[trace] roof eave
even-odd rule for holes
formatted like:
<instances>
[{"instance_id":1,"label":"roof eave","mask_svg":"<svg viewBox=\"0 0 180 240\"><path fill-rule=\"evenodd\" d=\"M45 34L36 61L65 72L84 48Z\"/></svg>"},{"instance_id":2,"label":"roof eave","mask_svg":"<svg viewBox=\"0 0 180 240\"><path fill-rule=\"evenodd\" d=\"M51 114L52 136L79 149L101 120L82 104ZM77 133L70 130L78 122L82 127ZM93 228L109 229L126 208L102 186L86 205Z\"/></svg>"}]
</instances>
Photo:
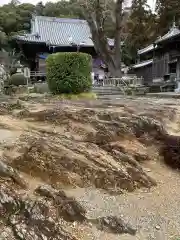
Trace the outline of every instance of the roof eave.
<instances>
[{"instance_id":1,"label":"roof eave","mask_svg":"<svg viewBox=\"0 0 180 240\"><path fill-rule=\"evenodd\" d=\"M158 48L156 47L158 46L152 46L155 44L150 44L149 46L139 50L138 49L138 53L137 51L138 55L142 55L153 51Z\"/></svg>"},{"instance_id":2,"label":"roof eave","mask_svg":"<svg viewBox=\"0 0 180 240\"><path fill-rule=\"evenodd\" d=\"M142 55L153 51L155 49L150 49L152 50L149 50L141 52L138 51L138 55Z\"/></svg>"},{"instance_id":3,"label":"roof eave","mask_svg":"<svg viewBox=\"0 0 180 240\"><path fill-rule=\"evenodd\" d=\"M17 39L19 38L15 39L20 42L22 42L31 44L35 43L33 44L44 44L51 47L74 47L71 45L69 45L65 44L64 45L60 44L62 45L54 44L47 45L47 42L41 41L37 41L22 39ZM84 47L94 47L94 45L82 45L81 48Z\"/></svg>"},{"instance_id":4,"label":"roof eave","mask_svg":"<svg viewBox=\"0 0 180 240\"><path fill-rule=\"evenodd\" d=\"M47 42L43 41L37 41L39 40L35 41L35 40L24 39L17 36L15 39L18 41L24 42L32 44L32 43L39 44L46 44L48 47ZM60 44L62 45L54 44L50 44L51 48L52 46L57 47L72 47L72 45L70 44ZM85 44L81 45L81 49L83 47L94 47L94 45L92 44L83 45ZM112 47L115 45L113 44L109 44L110 47ZM75 44L74 46L76 46Z\"/></svg>"},{"instance_id":5,"label":"roof eave","mask_svg":"<svg viewBox=\"0 0 180 240\"><path fill-rule=\"evenodd\" d=\"M178 34L177 34L168 38L164 39L158 39L155 43L157 44L170 41L171 40L172 40L177 37L180 37L180 33Z\"/></svg>"},{"instance_id":6,"label":"roof eave","mask_svg":"<svg viewBox=\"0 0 180 240\"><path fill-rule=\"evenodd\" d=\"M149 60L146 61L142 62L141 62L132 66L133 69L137 69L145 67L150 65L153 64L153 59Z\"/></svg>"}]
</instances>

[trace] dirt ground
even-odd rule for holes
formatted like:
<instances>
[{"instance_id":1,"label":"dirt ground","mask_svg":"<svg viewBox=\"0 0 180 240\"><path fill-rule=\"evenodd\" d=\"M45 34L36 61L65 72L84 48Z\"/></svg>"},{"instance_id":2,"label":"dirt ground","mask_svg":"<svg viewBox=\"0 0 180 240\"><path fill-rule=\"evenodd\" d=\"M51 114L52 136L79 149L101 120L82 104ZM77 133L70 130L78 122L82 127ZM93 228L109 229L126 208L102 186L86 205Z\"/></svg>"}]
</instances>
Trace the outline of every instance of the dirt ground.
<instances>
[{"instance_id":1,"label":"dirt ground","mask_svg":"<svg viewBox=\"0 0 180 240\"><path fill-rule=\"evenodd\" d=\"M179 171L166 165L161 151L164 146L166 136L175 137L180 136L180 101L176 99L137 98L123 97L118 99L84 100L78 101L58 100L54 98L32 97L21 97L0 101L0 214L0 239L75 239L80 240L123 239L127 240L136 239L178 240L180 233L179 199L180 187L180 180ZM51 229L50 234L46 229Z\"/></svg>"}]
</instances>

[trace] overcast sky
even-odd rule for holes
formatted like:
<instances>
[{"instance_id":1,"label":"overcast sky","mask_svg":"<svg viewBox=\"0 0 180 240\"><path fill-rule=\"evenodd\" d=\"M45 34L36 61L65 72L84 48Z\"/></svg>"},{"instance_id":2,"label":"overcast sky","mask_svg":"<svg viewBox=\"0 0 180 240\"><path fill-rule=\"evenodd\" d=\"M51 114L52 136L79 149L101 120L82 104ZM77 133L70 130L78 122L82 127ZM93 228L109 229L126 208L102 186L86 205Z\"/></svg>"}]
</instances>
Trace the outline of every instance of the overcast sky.
<instances>
[{"instance_id":1,"label":"overcast sky","mask_svg":"<svg viewBox=\"0 0 180 240\"><path fill-rule=\"evenodd\" d=\"M29 2L35 4L38 2L40 2L40 0L21 0L21 2ZM0 5L6 4L11 1L9 0L0 0ZM153 5L155 1L156 0L148 0L148 4L152 7L153 7ZM44 1L44 3L48 1L49 0L42 0L43 3ZM51 0L49 1L55 2L58 0ZM127 0L130 1L132 0Z\"/></svg>"}]
</instances>

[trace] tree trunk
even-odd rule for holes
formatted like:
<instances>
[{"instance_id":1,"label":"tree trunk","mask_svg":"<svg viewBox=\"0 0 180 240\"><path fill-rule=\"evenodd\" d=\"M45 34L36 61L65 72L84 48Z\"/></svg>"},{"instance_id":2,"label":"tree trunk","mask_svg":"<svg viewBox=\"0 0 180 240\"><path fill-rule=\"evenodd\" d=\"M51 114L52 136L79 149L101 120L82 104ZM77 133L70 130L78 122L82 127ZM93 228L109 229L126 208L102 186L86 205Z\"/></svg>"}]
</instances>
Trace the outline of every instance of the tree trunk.
<instances>
[{"instance_id":1,"label":"tree trunk","mask_svg":"<svg viewBox=\"0 0 180 240\"><path fill-rule=\"evenodd\" d=\"M90 22L88 21L90 26L92 35L92 39L94 43L94 46L96 51L100 56L103 61L106 65L112 77L120 77L122 76L121 69L121 47L115 47L114 45L114 49L111 49L109 45L108 46L108 42L105 38L102 32L100 31L97 32L93 25L90 25ZM116 51L119 51L117 54ZM115 50L116 49L118 50Z\"/></svg>"},{"instance_id":2,"label":"tree trunk","mask_svg":"<svg viewBox=\"0 0 180 240\"><path fill-rule=\"evenodd\" d=\"M115 77L120 77L122 76L121 67L121 42L122 22L122 4L123 0L117 0L116 2L115 17L116 21L115 26L115 30L114 47L114 55L115 71L116 69L115 75L116 73Z\"/></svg>"},{"instance_id":3,"label":"tree trunk","mask_svg":"<svg viewBox=\"0 0 180 240\"><path fill-rule=\"evenodd\" d=\"M109 62L109 64L107 64L109 72L110 72L110 76L116 78L121 78L122 76L121 68L116 67L112 66Z\"/></svg>"},{"instance_id":4,"label":"tree trunk","mask_svg":"<svg viewBox=\"0 0 180 240\"><path fill-rule=\"evenodd\" d=\"M92 40L96 51L100 56L106 65L110 73L111 77L120 77L122 76L121 69L121 45L122 13L122 4L123 0L117 0L116 2L115 15L116 22L115 23L115 30L114 45L113 50L109 45L108 41L104 28L104 9L100 2L100 0L96 0L96 3L94 7L94 13L86 8L84 10L84 15L89 25L91 32L92 36Z\"/></svg>"}]
</instances>

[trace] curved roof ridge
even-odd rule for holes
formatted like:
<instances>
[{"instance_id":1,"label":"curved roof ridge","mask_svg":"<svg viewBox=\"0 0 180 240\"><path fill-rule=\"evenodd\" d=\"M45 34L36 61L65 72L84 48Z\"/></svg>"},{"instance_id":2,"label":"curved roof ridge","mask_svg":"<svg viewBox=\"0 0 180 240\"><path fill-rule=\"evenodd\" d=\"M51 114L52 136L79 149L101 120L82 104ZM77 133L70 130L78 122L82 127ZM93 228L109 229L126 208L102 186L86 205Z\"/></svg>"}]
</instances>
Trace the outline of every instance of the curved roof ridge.
<instances>
[{"instance_id":1,"label":"curved roof ridge","mask_svg":"<svg viewBox=\"0 0 180 240\"><path fill-rule=\"evenodd\" d=\"M155 42L157 44L164 41L172 38L178 36L180 36L180 30L176 25L174 22L173 25L168 32L164 35L158 38L157 39ZM153 50L154 49L154 45L152 44L142 49L138 50L138 54L141 55L141 54L149 52ZM157 47L158 46L155 46L155 50Z\"/></svg>"},{"instance_id":2,"label":"curved roof ridge","mask_svg":"<svg viewBox=\"0 0 180 240\"><path fill-rule=\"evenodd\" d=\"M77 24L82 23L87 24L87 21L82 19L78 19L64 18L51 17L45 16L36 16L33 18L37 18L35 19L45 21L55 22L70 23L79 23Z\"/></svg>"}]
</instances>

